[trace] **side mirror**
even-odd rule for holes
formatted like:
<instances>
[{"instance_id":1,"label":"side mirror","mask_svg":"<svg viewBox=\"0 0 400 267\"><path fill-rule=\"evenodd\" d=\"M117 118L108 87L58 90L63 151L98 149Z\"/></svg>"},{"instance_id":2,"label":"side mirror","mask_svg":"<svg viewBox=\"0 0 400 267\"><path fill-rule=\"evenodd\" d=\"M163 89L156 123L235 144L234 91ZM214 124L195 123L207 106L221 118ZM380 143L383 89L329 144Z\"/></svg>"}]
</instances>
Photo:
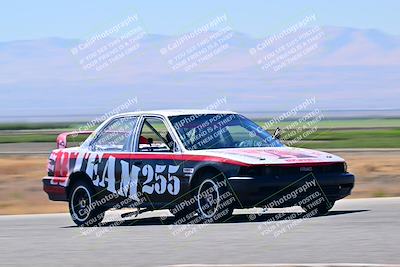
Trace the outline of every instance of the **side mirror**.
<instances>
[{"instance_id":1,"label":"side mirror","mask_svg":"<svg viewBox=\"0 0 400 267\"><path fill-rule=\"evenodd\" d=\"M278 141L281 137L281 129L278 127L277 127L274 132L273 137L274 139L278 139Z\"/></svg>"}]
</instances>

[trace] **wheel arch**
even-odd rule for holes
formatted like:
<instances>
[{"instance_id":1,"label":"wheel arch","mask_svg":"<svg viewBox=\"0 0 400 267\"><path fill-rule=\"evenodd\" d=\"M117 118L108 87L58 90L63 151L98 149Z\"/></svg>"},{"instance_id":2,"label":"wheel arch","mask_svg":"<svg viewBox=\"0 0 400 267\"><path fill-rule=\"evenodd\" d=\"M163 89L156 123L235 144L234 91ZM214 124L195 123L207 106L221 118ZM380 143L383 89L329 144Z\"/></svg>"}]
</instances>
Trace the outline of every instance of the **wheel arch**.
<instances>
[{"instance_id":1,"label":"wheel arch","mask_svg":"<svg viewBox=\"0 0 400 267\"><path fill-rule=\"evenodd\" d=\"M66 188L66 195L68 199L69 197L70 191L73 185L78 181L84 181L88 182L89 185L92 185L92 181L90 177L84 172L81 171L77 172L71 173L68 179L68 184Z\"/></svg>"},{"instance_id":2,"label":"wheel arch","mask_svg":"<svg viewBox=\"0 0 400 267\"><path fill-rule=\"evenodd\" d=\"M224 172L220 167L216 165L206 164L207 165L202 165L195 169L195 170L189 181L190 188L193 188L193 186L202 176L204 174L208 172L215 173L213 174L219 175L217 174L222 174L223 177L226 178L226 174Z\"/></svg>"}]
</instances>

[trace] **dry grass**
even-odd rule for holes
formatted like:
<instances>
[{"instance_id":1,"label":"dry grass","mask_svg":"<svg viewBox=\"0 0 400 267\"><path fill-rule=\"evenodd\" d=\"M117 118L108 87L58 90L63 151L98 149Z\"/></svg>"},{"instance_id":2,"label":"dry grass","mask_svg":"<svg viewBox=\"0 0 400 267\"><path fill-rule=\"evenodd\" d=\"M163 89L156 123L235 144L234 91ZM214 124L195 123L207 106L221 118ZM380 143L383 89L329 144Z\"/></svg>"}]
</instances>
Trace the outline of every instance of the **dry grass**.
<instances>
[{"instance_id":1,"label":"dry grass","mask_svg":"<svg viewBox=\"0 0 400 267\"><path fill-rule=\"evenodd\" d=\"M0 214L46 213L61 212L67 212L67 204L64 202L59 202L49 201L46 194L43 192L41 179L46 173L47 156L2 156L0 160ZM339 154L347 160L349 166L349 170L357 176L356 185L351 198L368 197L395 196L400 196L400 157L398 154L377 152L373 153L359 153L348 152Z\"/></svg>"},{"instance_id":2,"label":"dry grass","mask_svg":"<svg viewBox=\"0 0 400 267\"><path fill-rule=\"evenodd\" d=\"M378 152L357 154L352 152L350 153L340 153L340 156L346 159L349 167L349 171L356 175L356 183L354 191L351 197L355 198L366 197L400 196L400 153L390 153Z\"/></svg>"},{"instance_id":3,"label":"dry grass","mask_svg":"<svg viewBox=\"0 0 400 267\"><path fill-rule=\"evenodd\" d=\"M12 156L8 157L0 157L0 214L11 214L34 213L42 213L67 212L67 205L63 202L57 202L49 201L47 195L42 189L42 183L41 178L46 175L47 163L47 157L41 156Z\"/></svg>"}]
</instances>

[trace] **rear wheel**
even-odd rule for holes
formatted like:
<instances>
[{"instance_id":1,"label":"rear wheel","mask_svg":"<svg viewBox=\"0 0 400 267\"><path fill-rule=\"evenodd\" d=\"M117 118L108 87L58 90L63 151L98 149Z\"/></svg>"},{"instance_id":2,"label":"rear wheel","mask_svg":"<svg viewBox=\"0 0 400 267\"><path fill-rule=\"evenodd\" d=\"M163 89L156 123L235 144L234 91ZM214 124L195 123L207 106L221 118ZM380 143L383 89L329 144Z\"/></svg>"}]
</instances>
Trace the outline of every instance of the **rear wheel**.
<instances>
[{"instance_id":1,"label":"rear wheel","mask_svg":"<svg viewBox=\"0 0 400 267\"><path fill-rule=\"evenodd\" d=\"M97 206L94 200L95 191L92 185L85 181L78 181L72 185L69 195L69 210L72 218L76 225L81 226L95 226L100 224L104 217L105 213L105 207Z\"/></svg>"}]
</instances>

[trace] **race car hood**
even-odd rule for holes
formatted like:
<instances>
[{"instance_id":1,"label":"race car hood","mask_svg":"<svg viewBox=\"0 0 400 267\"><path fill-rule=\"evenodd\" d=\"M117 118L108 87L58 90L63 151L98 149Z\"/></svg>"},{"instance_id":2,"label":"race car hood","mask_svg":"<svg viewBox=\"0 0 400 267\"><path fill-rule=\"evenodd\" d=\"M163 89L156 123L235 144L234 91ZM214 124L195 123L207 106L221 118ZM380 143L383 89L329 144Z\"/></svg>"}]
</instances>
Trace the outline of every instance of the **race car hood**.
<instances>
[{"instance_id":1,"label":"race car hood","mask_svg":"<svg viewBox=\"0 0 400 267\"><path fill-rule=\"evenodd\" d=\"M300 148L286 147L263 147L261 148L239 148L219 149L215 149L196 151L198 155L213 156L222 157L231 160L242 162L246 164L284 164L319 163L342 162L345 160L335 155L324 152L313 150Z\"/></svg>"}]
</instances>

